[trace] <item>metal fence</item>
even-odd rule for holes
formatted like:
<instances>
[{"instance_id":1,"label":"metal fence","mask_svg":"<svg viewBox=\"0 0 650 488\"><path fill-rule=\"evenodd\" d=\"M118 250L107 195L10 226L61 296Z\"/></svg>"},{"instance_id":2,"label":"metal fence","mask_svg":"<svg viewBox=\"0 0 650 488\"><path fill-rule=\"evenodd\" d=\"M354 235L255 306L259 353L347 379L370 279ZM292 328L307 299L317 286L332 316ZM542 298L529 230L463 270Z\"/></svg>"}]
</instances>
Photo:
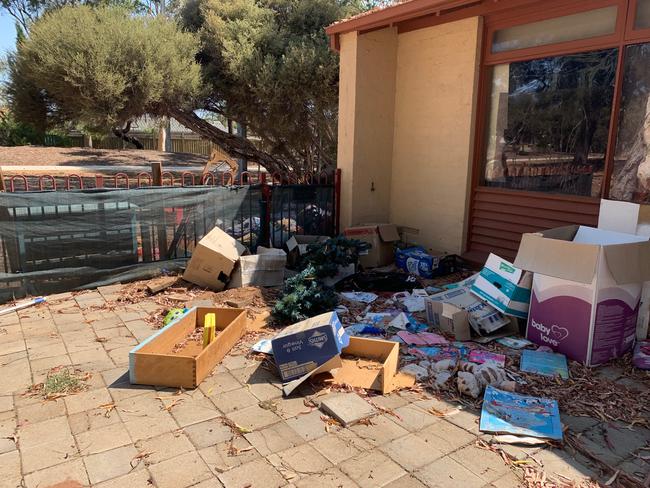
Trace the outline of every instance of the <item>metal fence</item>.
<instances>
[{"instance_id":1,"label":"metal fence","mask_svg":"<svg viewBox=\"0 0 650 488\"><path fill-rule=\"evenodd\" d=\"M171 270L180 269L191 255L199 240L215 226L220 227L254 252L258 245L282 247L293 234L335 235L338 231L336 201L337 185L335 181L307 184L292 184L275 181L273 185L263 182L241 185L202 185L179 187L153 187L56 191L24 191L0 192L0 301L29 294L47 294L117 282L146 278L164 268Z\"/></svg>"}]
</instances>

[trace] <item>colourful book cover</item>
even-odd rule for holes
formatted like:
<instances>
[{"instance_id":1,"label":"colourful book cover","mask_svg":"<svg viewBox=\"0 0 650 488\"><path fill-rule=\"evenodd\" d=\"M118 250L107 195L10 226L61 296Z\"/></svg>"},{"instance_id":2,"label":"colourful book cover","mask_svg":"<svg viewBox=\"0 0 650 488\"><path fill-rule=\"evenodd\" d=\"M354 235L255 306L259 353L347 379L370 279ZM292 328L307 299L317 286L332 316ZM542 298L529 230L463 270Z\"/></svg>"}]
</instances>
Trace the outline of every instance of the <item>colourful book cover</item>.
<instances>
[{"instance_id":1,"label":"colourful book cover","mask_svg":"<svg viewBox=\"0 0 650 488\"><path fill-rule=\"evenodd\" d=\"M548 352L528 350L523 350L521 356L520 371L534 373L552 377L559 376L564 379L569 378L569 374L566 356L562 354Z\"/></svg>"}]
</instances>

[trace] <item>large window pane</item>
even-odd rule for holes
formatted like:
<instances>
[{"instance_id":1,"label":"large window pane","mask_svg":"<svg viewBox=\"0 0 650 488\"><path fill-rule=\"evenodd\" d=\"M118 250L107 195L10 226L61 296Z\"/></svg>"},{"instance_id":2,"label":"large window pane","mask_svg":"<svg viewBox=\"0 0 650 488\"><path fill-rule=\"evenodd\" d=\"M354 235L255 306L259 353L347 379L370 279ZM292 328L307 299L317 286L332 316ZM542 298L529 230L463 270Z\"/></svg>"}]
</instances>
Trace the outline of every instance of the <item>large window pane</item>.
<instances>
[{"instance_id":1,"label":"large window pane","mask_svg":"<svg viewBox=\"0 0 650 488\"><path fill-rule=\"evenodd\" d=\"M645 29L650 28L650 0L637 0L637 8L635 20L635 29Z\"/></svg>"},{"instance_id":2,"label":"large window pane","mask_svg":"<svg viewBox=\"0 0 650 488\"><path fill-rule=\"evenodd\" d=\"M495 66L493 70L484 176L484 185L524 190L590 196L599 196L601 192L617 58L617 49L519 62Z\"/></svg>"},{"instance_id":3,"label":"large window pane","mask_svg":"<svg viewBox=\"0 0 650 488\"><path fill-rule=\"evenodd\" d=\"M586 39L615 33L617 13L617 6L612 6L580 13L512 27L496 31L493 39L492 52L494 53L545 45L562 42Z\"/></svg>"},{"instance_id":4,"label":"large window pane","mask_svg":"<svg viewBox=\"0 0 650 488\"><path fill-rule=\"evenodd\" d=\"M640 44L626 47L624 75L617 139L614 161L614 167L610 189L610 195L613 199L650 203L650 44Z\"/></svg>"}]
</instances>

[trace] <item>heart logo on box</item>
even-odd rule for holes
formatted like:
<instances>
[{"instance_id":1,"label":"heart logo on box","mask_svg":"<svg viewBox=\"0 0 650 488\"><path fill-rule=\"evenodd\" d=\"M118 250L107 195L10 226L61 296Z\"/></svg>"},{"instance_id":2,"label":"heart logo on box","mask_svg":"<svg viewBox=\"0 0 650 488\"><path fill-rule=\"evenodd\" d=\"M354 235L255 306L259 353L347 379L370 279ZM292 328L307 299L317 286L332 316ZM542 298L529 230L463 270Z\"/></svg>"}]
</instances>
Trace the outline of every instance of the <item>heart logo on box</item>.
<instances>
[{"instance_id":1,"label":"heart logo on box","mask_svg":"<svg viewBox=\"0 0 650 488\"><path fill-rule=\"evenodd\" d=\"M567 328L556 326L558 325L553 325L551 328L551 334L556 340L561 341L567 338L569 334L569 332Z\"/></svg>"}]
</instances>

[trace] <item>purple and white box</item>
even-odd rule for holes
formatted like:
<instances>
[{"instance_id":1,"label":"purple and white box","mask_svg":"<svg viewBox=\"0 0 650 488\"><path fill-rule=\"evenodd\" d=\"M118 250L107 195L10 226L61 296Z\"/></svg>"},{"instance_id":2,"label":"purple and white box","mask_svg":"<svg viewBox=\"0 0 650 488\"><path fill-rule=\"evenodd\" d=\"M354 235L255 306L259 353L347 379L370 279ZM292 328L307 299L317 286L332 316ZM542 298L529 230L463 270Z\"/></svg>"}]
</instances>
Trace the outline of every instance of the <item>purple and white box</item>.
<instances>
[{"instance_id":1,"label":"purple and white box","mask_svg":"<svg viewBox=\"0 0 650 488\"><path fill-rule=\"evenodd\" d=\"M646 237L581 226L568 226L534 234L524 234L515 263L516 267L534 272L526 338L538 344L548 346L572 359L591 365L602 364L627 352L633 347L643 282L650 279L650 243Z\"/></svg>"}]
</instances>

